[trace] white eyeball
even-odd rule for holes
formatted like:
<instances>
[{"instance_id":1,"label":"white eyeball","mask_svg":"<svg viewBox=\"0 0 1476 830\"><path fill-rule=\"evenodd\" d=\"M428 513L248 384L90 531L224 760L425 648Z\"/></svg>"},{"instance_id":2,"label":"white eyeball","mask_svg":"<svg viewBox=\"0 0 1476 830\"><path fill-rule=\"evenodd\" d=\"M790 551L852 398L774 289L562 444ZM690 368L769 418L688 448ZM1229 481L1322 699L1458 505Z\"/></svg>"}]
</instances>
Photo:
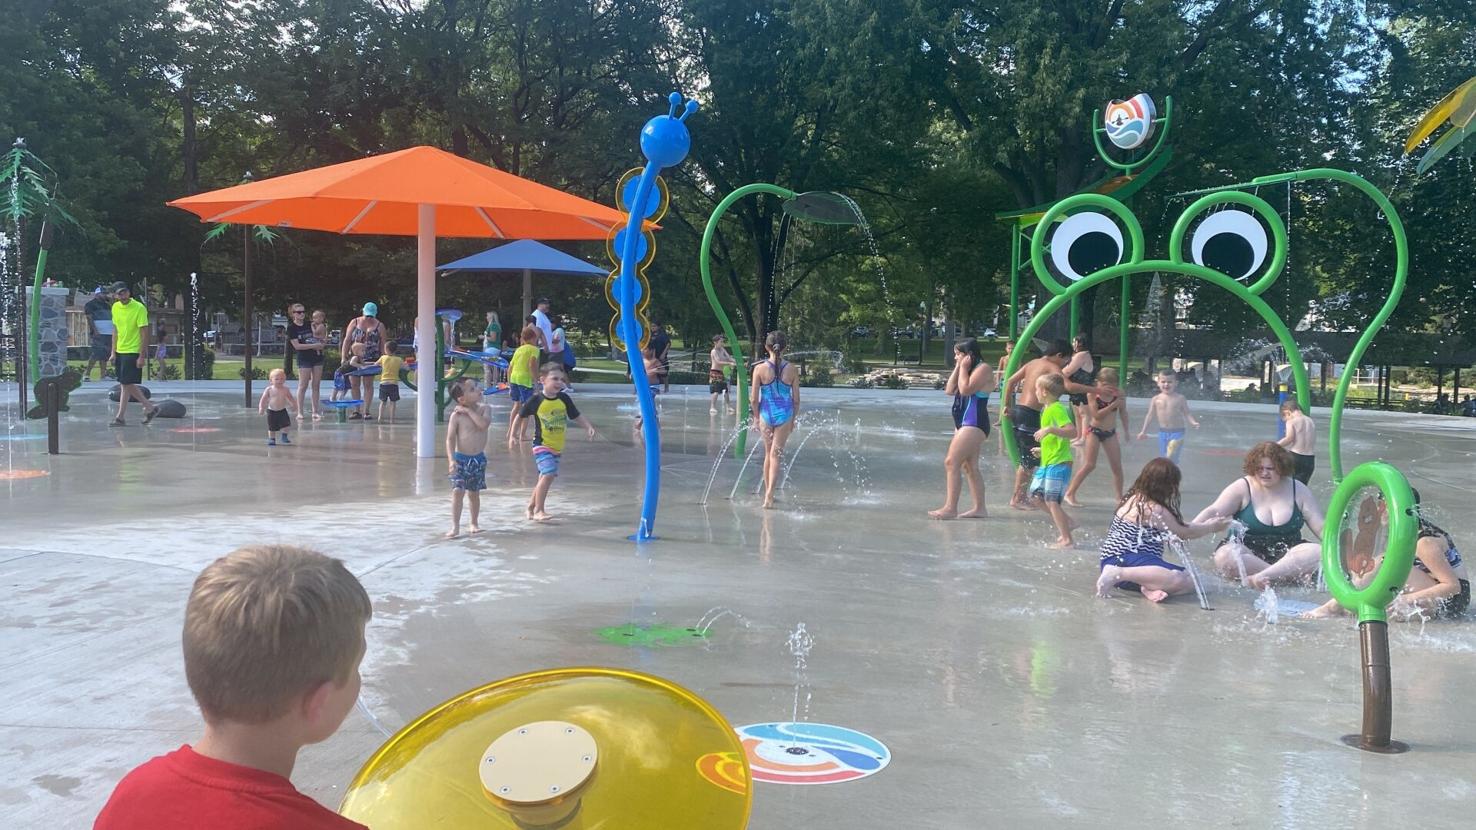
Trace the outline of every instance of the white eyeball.
<instances>
[{"instance_id":1,"label":"white eyeball","mask_svg":"<svg viewBox=\"0 0 1476 830\"><path fill-rule=\"evenodd\" d=\"M1211 214L1194 229L1190 242L1190 253L1193 262L1243 282L1260 269L1266 260L1269 242L1266 229L1253 213L1236 209L1226 209Z\"/></svg>"},{"instance_id":2,"label":"white eyeball","mask_svg":"<svg viewBox=\"0 0 1476 830\"><path fill-rule=\"evenodd\" d=\"M1075 281L1122 261L1124 246L1122 229L1104 213L1085 212L1072 215L1059 224L1050 240L1050 261L1057 274L1071 281Z\"/></svg>"}]
</instances>

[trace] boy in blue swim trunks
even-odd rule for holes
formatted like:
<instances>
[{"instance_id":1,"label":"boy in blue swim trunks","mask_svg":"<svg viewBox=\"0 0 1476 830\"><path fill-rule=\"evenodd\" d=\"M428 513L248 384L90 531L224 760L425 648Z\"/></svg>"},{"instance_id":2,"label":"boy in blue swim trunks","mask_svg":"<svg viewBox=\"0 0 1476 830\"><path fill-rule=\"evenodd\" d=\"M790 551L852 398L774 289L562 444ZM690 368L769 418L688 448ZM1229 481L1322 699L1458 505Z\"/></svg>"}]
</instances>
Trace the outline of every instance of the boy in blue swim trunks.
<instances>
[{"instance_id":1,"label":"boy in blue swim trunks","mask_svg":"<svg viewBox=\"0 0 1476 830\"><path fill-rule=\"evenodd\" d=\"M474 379L464 378L452 384L449 394L456 405L447 423L446 450L449 467L449 477L453 485L452 508L452 526L445 538L454 538L459 535L463 498L470 504L469 534L481 533L478 523L480 504L480 491L486 488L486 462L485 449L491 421L490 407L485 404L483 396Z\"/></svg>"},{"instance_id":2,"label":"boy in blue swim trunks","mask_svg":"<svg viewBox=\"0 0 1476 830\"><path fill-rule=\"evenodd\" d=\"M1159 428L1160 457L1167 458L1177 464L1187 426L1199 429L1200 423L1189 411L1187 399L1176 391L1177 379L1173 372L1166 369L1158 372L1157 383L1160 392L1151 399L1142 429L1137 436L1138 440L1145 438L1149 426L1156 418Z\"/></svg>"},{"instance_id":3,"label":"boy in blue swim trunks","mask_svg":"<svg viewBox=\"0 0 1476 830\"><path fill-rule=\"evenodd\" d=\"M1036 379L1037 396L1044 407L1040 414L1040 427L1033 436L1039 443L1039 465L1034 472L1029 489L1030 497L1049 513L1059 532L1059 537L1050 547L1061 549L1075 547L1071 532L1074 525L1064 511L1062 503L1064 492L1070 481L1072 460L1071 441L1077 434L1069 409L1059 400L1066 390L1066 379L1059 373L1048 373Z\"/></svg>"},{"instance_id":4,"label":"boy in blue swim trunks","mask_svg":"<svg viewBox=\"0 0 1476 830\"><path fill-rule=\"evenodd\" d=\"M558 475L561 457L565 447L567 425L570 421L585 428L591 441L597 434L594 425L581 414L566 391L567 377L562 362L548 362L539 369L540 387L518 409L511 433L518 435L526 418L534 422L533 455L540 475L527 506L527 518L541 523L553 517L546 512L546 499L554 480ZM510 437L509 448L515 447L516 441Z\"/></svg>"}]
</instances>

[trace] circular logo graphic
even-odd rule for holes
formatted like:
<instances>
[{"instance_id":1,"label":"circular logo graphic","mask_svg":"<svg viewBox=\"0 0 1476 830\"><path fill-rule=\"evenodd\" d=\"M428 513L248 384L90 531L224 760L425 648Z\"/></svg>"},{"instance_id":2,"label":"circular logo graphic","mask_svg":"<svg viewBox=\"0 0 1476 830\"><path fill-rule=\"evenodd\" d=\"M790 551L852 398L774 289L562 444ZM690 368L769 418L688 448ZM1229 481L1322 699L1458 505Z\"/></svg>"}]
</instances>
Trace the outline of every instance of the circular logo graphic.
<instances>
[{"instance_id":1,"label":"circular logo graphic","mask_svg":"<svg viewBox=\"0 0 1476 830\"><path fill-rule=\"evenodd\" d=\"M1110 141L1116 146L1122 149L1135 149L1146 143L1153 133L1156 109L1151 97L1146 94L1139 94L1126 101L1112 100L1107 106L1104 113L1104 129Z\"/></svg>"},{"instance_id":2,"label":"circular logo graphic","mask_svg":"<svg viewBox=\"0 0 1476 830\"><path fill-rule=\"evenodd\" d=\"M800 722L774 722L738 727L737 732L748 759L754 781L800 785L835 783L863 778L881 771L890 761L890 751L879 741L861 732L834 725Z\"/></svg>"}]
</instances>

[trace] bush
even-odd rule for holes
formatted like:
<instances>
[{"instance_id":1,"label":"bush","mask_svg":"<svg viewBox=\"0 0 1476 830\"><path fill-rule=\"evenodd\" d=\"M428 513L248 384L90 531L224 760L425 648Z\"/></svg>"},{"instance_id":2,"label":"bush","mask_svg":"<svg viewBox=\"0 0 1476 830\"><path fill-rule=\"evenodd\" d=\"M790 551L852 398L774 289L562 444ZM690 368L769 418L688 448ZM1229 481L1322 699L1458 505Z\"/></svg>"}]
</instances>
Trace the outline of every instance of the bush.
<instances>
[{"instance_id":1,"label":"bush","mask_svg":"<svg viewBox=\"0 0 1476 830\"><path fill-rule=\"evenodd\" d=\"M192 380L201 379L208 380L213 379L213 367L215 360L215 352L203 343L197 343L195 347L195 353L193 365L186 354L185 365L185 378Z\"/></svg>"},{"instance_id":2,"label":"bush","mask_svg":"<svg viewBox=\"0 0 1476 830\"><path fill-rule=\"evenodd\" d=\"M883 388L897 390L908 389L907 381L900 374L887 374L882 377L879 385Z\"/></svg>"},{"instance_id":3,"label":"bush","mask_svg":"<svg viewBox=\"0 0 1476 830\"><path fill-rule=\"evenodd\" d=\"M805 386L826 388L834 386L834 377L828 366L821 365L815 367L808 375L801 378L801 385Z\"/></svg>"},{"instance_id":4,"label":"bush","mask_svg":"<svg viewBox=\"0 0 1476 830\"><path fill-rule=\"evenodd\" d=\"M864 389L869 389L873 388L873 384L869 377L861 375L852 379L849 384L851 388Z\"/></svg>"},{"instance_id":5,"label":"bush","mask_svg":"<svg viewBox=\"0 0 1476 830\"><path fill-rule=\"evenodd\" d=\"M158 373L158 379L166 381L171 380L179 380L181 377L181 371L178 365L167 361L162 364Z\"/></svg>"},{"instance_id":6,"label":"bush","mask_svg":"<svg viewBox=\"0 0 1476 830\"><path fill-rule=\"evenodd\" d=\"M267 371L257 366L252 366L249 377L253 380L261 380L267 378ZM238 376L243 380L248 377L246 368L242 367L238 372Z\"/></svg>"}]
</instances>

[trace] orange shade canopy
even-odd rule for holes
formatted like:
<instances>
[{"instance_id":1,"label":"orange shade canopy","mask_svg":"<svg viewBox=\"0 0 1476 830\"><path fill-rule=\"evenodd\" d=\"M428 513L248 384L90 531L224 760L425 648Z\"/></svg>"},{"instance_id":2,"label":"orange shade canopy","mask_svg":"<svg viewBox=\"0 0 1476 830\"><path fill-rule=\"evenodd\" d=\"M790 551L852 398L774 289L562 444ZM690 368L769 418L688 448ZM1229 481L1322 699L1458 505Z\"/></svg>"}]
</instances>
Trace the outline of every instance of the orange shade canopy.
<instances>
[{"instance_id":1,"label":"orange shade canopy","mask_svg":"<svg viewBox=\"0 0 1476 830\"><path fill-rule=\"evenodd\" d=\"M281 176L173 200L167 204L194 213L204 221L308 229L347 234L415 236L418 232L418 205L435 205L434 237L485 237L511 239L605 239L611 229L624 223L624 215L617 210L427 146L418 147Z\"/></svg>"}]
</instances>

